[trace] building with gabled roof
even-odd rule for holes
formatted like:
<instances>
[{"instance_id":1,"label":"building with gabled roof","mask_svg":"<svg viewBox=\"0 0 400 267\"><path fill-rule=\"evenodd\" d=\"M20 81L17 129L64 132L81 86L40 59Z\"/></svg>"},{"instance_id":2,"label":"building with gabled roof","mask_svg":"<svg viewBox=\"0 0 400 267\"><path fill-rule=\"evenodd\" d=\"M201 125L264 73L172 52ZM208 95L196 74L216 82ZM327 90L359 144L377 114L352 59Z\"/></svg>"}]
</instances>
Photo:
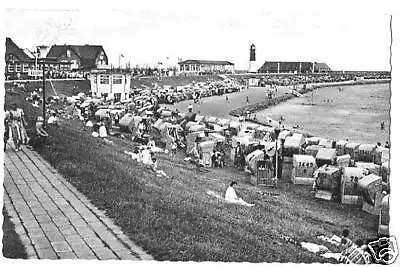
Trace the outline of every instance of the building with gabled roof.
<instances>
[{"instance_id":1,"label":"building with gabled roof","mask_svg":"<svg viewBox=\"0 0 400 267\"><path fill-rule=\"evenodd\" d=\"M233 73L234 71L234 63L227 61L202 60L196 60L190 59L184 61L178 62L180 71L181 73L196 74L206 74L227 73Z\"/></svg>"},{"instance_id":2,"label":"building with gabled roof","mask_svg":"<svg viewBox=\"0 0 400 267\"><path fill-rule=\"evenodd\" d=\"M46 57L47 59L51 59L56 61L60 63L69 63L70 69L73 70L88 70L102 68L108 65L108 58L102 45L68 45L53 45L50 49Z\"/></svg>"},{"instance_id":3,"label":"building with gabled roof","mask_svg":"<svg viewBox=\"0 0 400 267\"><path fill-rule=\"evenodd\" d=\"M331 71L330 67L326 63L310 62L285 61L265 61L265 63L259 68L258 72L261 73L322 73Z\"/></svg>"},{"instance_id":4,"label":"building with gabled roof","mask_svg":"<svg viewBox=\"0 0 400 267\"><path fill-rule=\"evenodd\" d=\"M34 69L36 65L35 58L29 55L14 42L11 38L7 37L5 45L6 45L5 58L5 80L16 79L24 79L28 78L32 74L32 70Z\"/></svg>"}]
</instances>

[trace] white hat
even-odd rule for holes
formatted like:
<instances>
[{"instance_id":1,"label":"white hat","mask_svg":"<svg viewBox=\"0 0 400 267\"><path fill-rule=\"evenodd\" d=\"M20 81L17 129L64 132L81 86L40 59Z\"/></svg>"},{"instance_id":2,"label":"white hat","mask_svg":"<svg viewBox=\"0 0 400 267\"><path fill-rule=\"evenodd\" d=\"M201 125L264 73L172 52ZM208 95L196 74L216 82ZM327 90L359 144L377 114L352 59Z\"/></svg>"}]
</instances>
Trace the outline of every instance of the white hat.
<instances>
[{"instance_id":1,"label":"white hat","mask_svg":"<svg viewBox=\"0 0 400 267\"><path fill-rule=\"evenodd\" d=\"M37 119L37 121L42 121L43 123L44 119L42 116L38 116Z\"/></svg>"},{"instance_id":2,"label":"white hat","mask_svg":"<svg viewBox=\"0 0 400 267\"><path fill-rule=\"evenodd\" d=\"M193 107L194 106L190 105L189 104L188 109L193 109Z\"/></svg>"}]
</instances>

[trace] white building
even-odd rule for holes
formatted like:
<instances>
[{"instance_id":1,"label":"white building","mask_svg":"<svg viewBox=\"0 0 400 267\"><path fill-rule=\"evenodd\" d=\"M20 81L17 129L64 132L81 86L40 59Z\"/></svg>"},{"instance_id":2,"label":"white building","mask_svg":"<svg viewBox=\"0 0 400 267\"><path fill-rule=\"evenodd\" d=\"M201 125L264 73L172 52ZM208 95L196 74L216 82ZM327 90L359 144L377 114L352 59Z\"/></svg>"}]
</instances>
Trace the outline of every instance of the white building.
<instances>
[{"instance_id":1,"label":"white building","mask_svg":"<svg viewBox=\"0 0 400 267\"><path fill-rule=\"evenodd\" d=\"M127 73L119 72L114 72L111 70L104 70L100 71L92 71L90 74L91 91L93 97L105 97L108 99L112 99L116 102L130 100L131 98L130 92L131 90L130 86L131 82L131 74Z\"/></svg>"},{"instance_id":2,"label":"white building","mask_svg":"<svg viewBox=\"0 0 400 267\"><path fill-rule=\"evenodd\" d=\"M186 60L178 63L179 65L179 70L181 73L204 74L227 73L234 73L234 64L228 61L221 61L199 60Z\"/></svg>"}]
</instances>

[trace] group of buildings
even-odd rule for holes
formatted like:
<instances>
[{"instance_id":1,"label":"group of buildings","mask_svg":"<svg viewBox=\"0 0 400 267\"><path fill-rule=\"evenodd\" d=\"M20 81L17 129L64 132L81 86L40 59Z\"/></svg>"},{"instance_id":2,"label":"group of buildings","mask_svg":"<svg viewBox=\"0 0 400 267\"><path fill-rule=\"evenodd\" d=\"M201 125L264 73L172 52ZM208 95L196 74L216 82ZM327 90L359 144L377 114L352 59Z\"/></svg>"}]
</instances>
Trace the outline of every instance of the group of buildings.
<instances>
[{"instance_id":1,"label":"group of buildings","mask_svg":"<svg viewBox=\"0 0 400 267\"><path fill-rule=\"evenodd\" d=\"M54 45L50 47L42 46L38 46L36 51L33 52L19 48L11 38L6 38L5 69L5 74L6 80L25 79L34 79L43 75L43 64L47 72L54 75L65 73L84 71L89 71L93 69L98 69L105 68L108 64L108 59L106 53L101 45Z\"/></svg>"},{"instance_id":2,"label":"group of buildings","mask_svg":"<svg viewBox=\"0 0 400 267\"><path fill-rule=\"evenodd\" d=\"M38 79L42 77L44 72L47 78L72 78L77 73L84 73L86 78L90 80L93 96L112 98L117 101L128 99L130 94L130 82L133 72L129 69L122 70L120 69L116 70L109 67L108 57L102 45L66 45L38 46L36 50L32 52L26 49L22 49L10 38L6 38L5 71L5 80L33 79ZM331 71L325 63L307 62L289 62L267 61L258 70L255 63L256 57L254 43L250 47L249 67L247 71L250 73L318 73ZM178 74L189 75L226 74L235 72L234 62L226 61L200 60L191 59L178 62Z\"/></svg>"},{"instance_id":3,"label":"group of buildings","mask_svg":"<svg viewBox=\"0 0 400 267\"><path fill-rule=\"evenodd\" d=\"M66 45L38 46L36 51L31 52L16 45L11 38L6 38L6 49L5 62L6 60L5 75L6 79L33 79L42 76L42 62L45 61L45 67L48 72L52 74L56 74L74 72L85 72L109 68L108 57L102 45ZM255 64L256 56L254 43L250 47L250 55L248 73L321 73L330 71L329 67L326 63L310 62L267 61L258 69ZM223 74L235 72L235 65L230 61L198 60L191 59L178 62L178 73L183 74L192 75Z\"/></svg>"}]
</instances>

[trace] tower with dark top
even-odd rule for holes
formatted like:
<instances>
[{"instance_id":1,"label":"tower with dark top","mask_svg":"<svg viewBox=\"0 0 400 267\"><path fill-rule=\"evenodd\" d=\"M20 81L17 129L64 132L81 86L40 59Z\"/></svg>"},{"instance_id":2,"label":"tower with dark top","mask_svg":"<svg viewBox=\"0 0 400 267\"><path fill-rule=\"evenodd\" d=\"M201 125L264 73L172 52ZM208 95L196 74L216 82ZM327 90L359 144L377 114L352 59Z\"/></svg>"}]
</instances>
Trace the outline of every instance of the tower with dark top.
<instances>
[{"instance_id":1,"label":"tower with dark top","mask_svg":"<svg viewBox=\"0 0 400 267\"><path fill-rule=\"evenodd\" d=\"M256 57L256 53L255 51L256 49L254 44L251 44L250 49L250 54L249 67L248 72L254 73L258 71L257 70L255 66Z\"/></svg>"}]
</instances>

